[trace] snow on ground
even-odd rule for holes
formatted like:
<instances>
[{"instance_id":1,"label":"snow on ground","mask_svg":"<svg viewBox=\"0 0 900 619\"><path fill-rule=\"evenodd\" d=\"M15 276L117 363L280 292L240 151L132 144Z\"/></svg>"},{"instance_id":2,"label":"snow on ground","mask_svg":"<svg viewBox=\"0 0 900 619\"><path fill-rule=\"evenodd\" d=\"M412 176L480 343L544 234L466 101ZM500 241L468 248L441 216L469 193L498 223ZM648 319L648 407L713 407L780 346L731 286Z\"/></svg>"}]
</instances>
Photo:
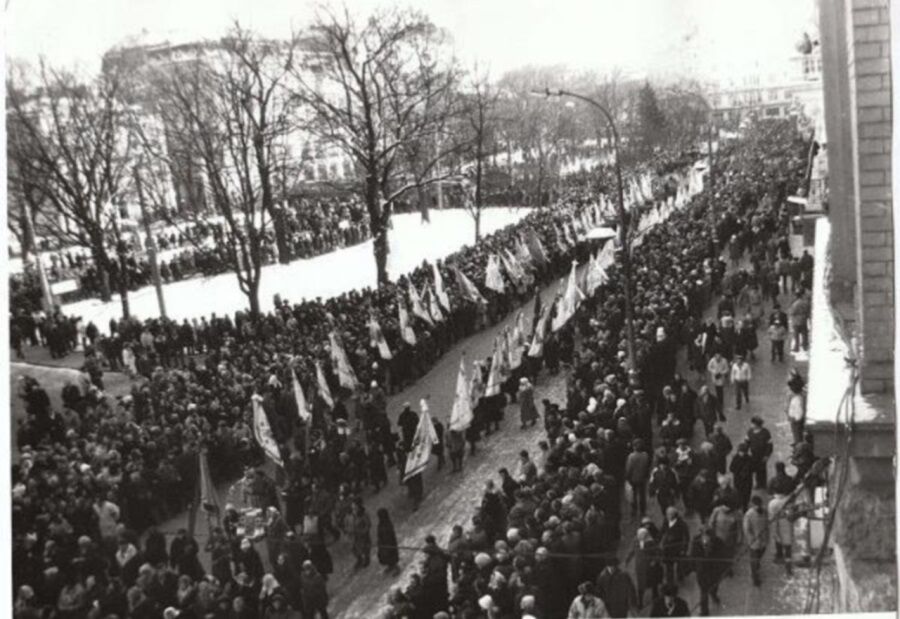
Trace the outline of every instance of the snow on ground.
<instances>
[{"instance_id":1,"label":"snow on ground","mask_svg":"<svg viewBox=\"0 0 900 619\"><path fill-rule=\"evenodd\" d=\"M264 267L260 287L260 301L263 311L271 310L275 293L291 303L317 297L329 298L351 290L375 286L376 276L371 240L362 244L285 265L276 264ZM392 278L408 273L425 259L432 261L446 256L474 241L474 221L464 209L449 209L431 212L431 224L423 223L418 213L393 215L393 227L389 234L390 247L389 272ZM246 297L240 290L234 273L226 273L213 277L192 279L165 285L164 292L167 315L176 320L204 316L216 311L219 316L248 308ZM110 318L121 317L121 304L117 294L105 304L96 298L62 306L65 314L81 316L84 322L92 321L102 330L106 332ZM527 208L489 208L482 212L482 233L487 234L518 221L528 213ZM154 289L149 286L129 294L131 313L142 320L160 315Z\"/></svg>"}]
</instances>

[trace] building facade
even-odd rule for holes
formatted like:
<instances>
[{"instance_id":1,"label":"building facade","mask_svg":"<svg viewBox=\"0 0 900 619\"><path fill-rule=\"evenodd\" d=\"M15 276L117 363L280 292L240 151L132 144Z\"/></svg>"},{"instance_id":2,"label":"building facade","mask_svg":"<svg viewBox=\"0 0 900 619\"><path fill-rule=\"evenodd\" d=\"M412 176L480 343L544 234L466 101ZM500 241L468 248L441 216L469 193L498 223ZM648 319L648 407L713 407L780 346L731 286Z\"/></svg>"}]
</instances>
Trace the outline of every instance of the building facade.
<instances>
[{"instance_id":1,"label":"building facade","mask_svg":"<svg viewBox=\"0 0 900 619\"><path fill-rule=\"evenodd\" d=\"M815 259L807 427L813 433L817 456L832 458L828 499L829 517L834 517L832 537L835 564L839 581L839 611L846 612L897 610L895 479L896 432L894 366L895 326L893 194L891 172L893 102L890 52L891 34L889 0L819 0L819 13L826 142L822 145L827 164L824 216L816 222Z\"/></svg>"}]
</instances>

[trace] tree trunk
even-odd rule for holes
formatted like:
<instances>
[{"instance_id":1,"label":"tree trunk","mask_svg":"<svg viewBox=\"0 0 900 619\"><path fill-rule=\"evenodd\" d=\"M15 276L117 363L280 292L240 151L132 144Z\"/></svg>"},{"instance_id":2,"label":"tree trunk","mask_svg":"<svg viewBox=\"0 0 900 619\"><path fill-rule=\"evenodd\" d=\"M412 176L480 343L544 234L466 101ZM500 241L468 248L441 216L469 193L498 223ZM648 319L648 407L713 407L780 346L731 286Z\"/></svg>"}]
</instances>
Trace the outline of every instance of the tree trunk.
<instances>
[{"instance_id":1,"label":"tree trunk","mask_svg":"<svg viewBox=\"0 0 900 619\"><path fill-rule=\"evenodd\" d=\"M481 220L482 198L483 162L483 155L481 141L479 138L476 156L475 200L474 210L475 230L475 239L476 245L480 240L481 232L480 228Z\"/></svg>"},{"instance_id":2,"label":"tree trunk","mask_svg":"<svg viewBox=\"0 0 900 619\"><path fill-rule=\"evenodd\" d=\"M278 256L278 260L280 264L289 264L292 258L290 245L288 237L288 230L285 213L283 208L273 207L271 214L272 215Z\"/></svg>"},{"instance_id":3,"label":"tree trunk","mask_svg":"<svg viewBox=\"0 0 900 619\"><path fill-rule=\"evenodd\" d=\"M390 279L387 269L387 262L390 249L389 248L388 234L387 225L380 225L377 232L374 226L372 230L373 238L373 249L376 265L377 285L380 287L389 283Z\"/></svg>"},{"instance_id":4,"label":"tree trunk","mask_svg":"<svg viewBox=\"0 0 900 619\"><path fill-rule=\"evenodd\" d=\"M248 283L248 288L246 292L250 307L250 312L253 317L258 317L261 311L260 307L259 294L260 279L257 277Z\"/></svg>"},{"instance_id":5,"label":"tree trunk","mask_svg":"<svg viewBox=\"0 0 900 619\"><path fill-rule=\"evenodd\" d=\"M102 301L107 302L111 299L111 291L108 259L102 247L102 240L99 247L97 241L92 239L91 255L97 272L98 281L100 286L100 297Z\"/></svg>"}]
</instances>

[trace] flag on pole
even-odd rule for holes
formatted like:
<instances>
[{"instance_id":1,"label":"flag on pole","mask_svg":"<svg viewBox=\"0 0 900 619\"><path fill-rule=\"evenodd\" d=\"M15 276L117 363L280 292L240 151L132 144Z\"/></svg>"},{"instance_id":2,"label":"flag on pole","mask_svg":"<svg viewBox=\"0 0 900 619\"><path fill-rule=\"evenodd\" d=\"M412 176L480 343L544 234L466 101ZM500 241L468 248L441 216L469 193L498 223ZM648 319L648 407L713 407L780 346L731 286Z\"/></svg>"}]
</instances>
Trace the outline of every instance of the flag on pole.
<instances>
[{"instance_id":1,"label":"flag on pole","mask_svg":"<svg viewBox=\"0 0 900 619\"><path fill-rule=\"evenodd\" d=\"M392 359L392 353L386 341L381 328L373 311L369 312L369 320L367 324L369 330L370 342L370 347L378 349L381 359L386 360Z\"/></svg>"},{"instance_id":2,"label":"flag on pole","mask_svg":"<svg viewBox=\"0 0 900 619\"><path fill-rule=\"evenodd\" d=\"M603 266L599 263L599 251L597 256L592 256L587 270L587 281L585 287L586 293L592 296L596 289L608 281L608 277Z\"/></svg>"},{"instance_id":3,"label":"flag on pole","mask_svg":"<svg viewBox=\"0 0 900 619\"><path fill-rule=\"evenodd\" d=\"M495 337L491 365L489 369L488 380L485 389L485 397L490 397L500 393L503 380L501 372L502 356L502 351L499 342L499 337Z\"/></svg>"},{"instance_id":4,"label":"flag on pole","mask_svg":"<svg viewBox=\"0 0 900 619\"><path fill-rule=\"evenodd\" d=\"M442 276L436 262L432 264L435 286L435 293L444 311L449 312L451 311L449 296L444 288Z\"/></svg>"},{"instance_id":5,"label":"flag on pole","mask_svg":"<svg viewBox=\"0 0 900 619\"><path fill-rule=\"evenodd\" d=\"M520 264L524 265L528 265L533 262L533 258L521 237L517 237L515 241L515 255Z\"/></svg>"},{"instance_id":6,"label":"flag on pole","mask_svg":"<svg viewBox=\"0 0 900 619\"><path fill-rule=\"evenodd\" d=\"M397 299L399 318L399 325L402 339L411 345L416 345L416 338L415 333L409 322L409 316L406 307L405 300L399 295Z\"/></svg>"},{"instance_id":7,"label":"flag on pole","mask_svg":"<svg viewBox=\"0 0 900 619\"><path fill-rule=\"evenodd\" d=\"M424 471L432 455L432 449L437 440L437 436L428 409L427 402L423 398L420 402L422 411L406 462L403 481L405 482L410 478Z\"/></svg>"},{"instance_id":8,"label":"flag on pole","mask_svg":"<svg viewBox=\"0 0 900 619\"><path fill-rule=\"evenodd\" d=\"M579 304L584 297L583 293L578 289L576 281L577 274L576 273L577 262L573 260L567 287L560 301L559 308L556 316L553 321L552 327L553 331L557 331L564 326L575 313Z\"/></svg>"},{"instance_id":9,"label":"flag on pole","mask_svg":"<svg viewBox=\"0 0 900 619\"><path fill-rule=\"evenodd\" d=\"M423 295L422 294L426 309L431 316L435 323L443 322L445 319L435 295L432 291L430 284L426 282Z\"/></svg>"},{"instance_id":10,"label":"flag on pole","mask_svg":"<svg viewBox=\"0 0 900 619\"><path fill-rule=\"evenodd\" d=\"M570 231L569 227L564 220L561 224L566 240L568 246L573 247L577 245L574 230Z\"/></svg>"},{"instance_id":11,"label":"flag on pole","mask_svg":"<svg viewBox=\"0 0 900 619\"><path fill-rule=\"evenodd\" d=\"M218 517L220 510L218 496L211 478L208 462L207 451L204 447L199 453L200 485L200 505L209 516L214 516Z\"/></svg>"},{"instance_id":12,"label":"flag on pole","mask_svg":"<svg viewBox=\"0 0 900 619\"><path fill-rule=\"evenodd\" d=\"M499 254L499 258L510 279L515 284L520 284L524 276L524 275L510 257L503 250Z\"/></svg>"},{"instance_id":13,"label":"flag on pole","mask_svg":"<svg viewBox=\"0 0 900 619\"><path fill-rule=\"evenodd\" d=\"M476 361L473 365L473 372L470 387L470 399L473 410L477 405L479 401L485 394L485 387L482 366L481 362Z\"/></svg>"},{"instance_id":14,"label":"flag on pole","mask_svg":"<svg viewBox=\"0 0 900 619\"><path fill-rule=\"evenodd\" d=\"M449 423L449 430L461 432L468 428L471 424L473 420L473 412L470 389L465 370L465 357L461 356L454 400Z\"/></svg>"},{"instance_id":15,"label":"flag on pole","mask_svg":"<svg viewBox=\"0 0 900 619\"><path fill-rule=\"evenodd\" d=\"M525 231L525 243L528 250L531 255L536 262L545 263L548 261L547 255L540 238L536 231L533 228L529 227Z\"/></svg>"},{"instance_id":16,"label":"flag on pole","mask_svg":"<svg viewBox=\"0 0 900 619\"><path fill-rule=\"evenodd\" d=\"M291 371L293 392L298 410L298 414L300 418L304 423L308 423L311 417L311 411L309 407L302 388L297 377L296 373L292 367Z\"/></svg>"},{"instance_id":17,"label":"flag on pole","mask_svg":"<svg viewBox=\"0 0 900 619\"><path fill-rule=\"evenodd\" d=\"M456 280L462 289L464 296L476 304L485 305L488 303L477 288L467 276L458 268L454 266L454 272L456 276Z\"/></svg>"},{"instance_id":18,"label":"flag on pole","mask_svg":"<svg viewBox=\"0 0 900 619\"><path fill-rule=\"evenodd\" d=\"M552 304L544 307L535 328L531 344L528 351L528 357L537 358L542 356L544 343L547 333L547 328L552 311Z\"/></svg>"},{"instance_id":19,"label":"flag on pole","mask_svg":"<svg viewBox=\"0 0 900 619\"><path fill-rule=\"evenodd\" d=\"M486 267L485 282L486 287L500 293L505 292L505 287L500 268L500 260L496 254L490 254Z\"/></svg>"},{"instance_id":20,"label":"flag on pole","mask_svg":"<svg viewBox=\"0 0 900 619\"><path fill-rule=\"evenodd\" d=\"M315 361L317 380L317 389L320 396L330 408L334 408L334 400L331 393L320 361Z\"/></svg>"},{"instance_id":21,"label":"flag on pole","mask_svg":"<svg viewBox=\"0 0 900 619\"><path fill-rule=\"evenodd\" d=\"M283 463L279 449L274 437L265 412L262 405L263 398L258 394L254 394L251 398L253 411L253 428L254 436L260 446L269 458L278 465L283 467Z\"/></svg>"},{"instance_id":22,"label":"flag on pole","mask_svg":"<svg viewBox=\"0 0 900 619\"><path fill-rule=\"evenodd\" d=\"M343 347L336 332L332 331L329 335L329 339L331 347L331 355L333 366L337 371L338 379L340 385L352 391L357 389L359 385L358 381L348 359L346 352Z\"/></svg>"},{"instance_id":23,"label":"flag on pole","mask_svg":"<svg viewBox=\"0 0 900 619\"><path fill-rule=\"evenodd\" d=\"M519 312L516 323L513 329L506 331L507 339L508 363L511 370L517 369L522 363L523 352L522 313Z\"/></svg>"},{"instance_id":24,"label":"flag on pole","mask_svg":"<svg viewBox=\"0 0 900 619\"><path fill-rule=\"evenodd\" d=\"M435 326L432 318L422 305L422 301L416 288L410 279L408 282L408 293L413 314L419 317L431 326Z\"/></svg>"}]
</instances>

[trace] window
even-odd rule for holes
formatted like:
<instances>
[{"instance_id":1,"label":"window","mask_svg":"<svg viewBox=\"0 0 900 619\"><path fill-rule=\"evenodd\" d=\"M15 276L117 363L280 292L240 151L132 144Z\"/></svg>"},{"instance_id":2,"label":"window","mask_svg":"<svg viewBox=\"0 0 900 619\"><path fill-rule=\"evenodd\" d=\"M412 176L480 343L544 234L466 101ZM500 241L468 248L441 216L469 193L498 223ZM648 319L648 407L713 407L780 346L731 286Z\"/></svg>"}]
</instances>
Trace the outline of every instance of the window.
<instances>
[{"instance_id":1,"label":"window","mask_svg":"<svg viewBox=\"0 0 900 619\"><path fill-rule=\"evenodd\" d=\"M777 100L779 95L779 91L776 89L772 89L768 91L768 99L771 103L771 101L775 101Z\"/></svg>"},{"instance_id":2,"label":"window","mask_svg":"<svg viewBox=\"0 0 900 619\"><path fill-rule=\"evenodd\" d=\"M767 117L777 117L781 115L780 112L780 108L778 107L769 107L771 108L767 108L765 113Z\"/></svg>"}]
</instances>

